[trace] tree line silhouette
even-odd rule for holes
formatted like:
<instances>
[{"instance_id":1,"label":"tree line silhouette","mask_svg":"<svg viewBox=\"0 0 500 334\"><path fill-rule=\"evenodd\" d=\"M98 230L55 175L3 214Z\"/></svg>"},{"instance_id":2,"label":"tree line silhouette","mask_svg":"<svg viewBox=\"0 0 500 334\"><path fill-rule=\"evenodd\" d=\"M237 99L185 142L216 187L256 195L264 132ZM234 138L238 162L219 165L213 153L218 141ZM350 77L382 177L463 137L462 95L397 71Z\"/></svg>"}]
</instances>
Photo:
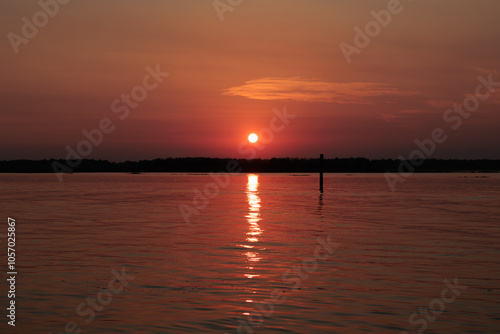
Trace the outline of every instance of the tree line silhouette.
<instances>
[{"instance_id":1,"label":"tree line silhouette","mask_svg":"<svg viewBox=\"0 0 500 334\"><path fill-rule=\"evenodd\" d=\"M192 158L171 158L148 160L116 162L101 160L84 159L74 168L70 168L74 172L128 172L132 173L149 172L184 172L188 173L203 172L213 172L224 171L228 162L232 160L236 160L242 172L296 172L303 173L319 171L319 158L287 158L255 159L251 160L241 159L194 157ZM323 171L327 173L341 172L352 173L367 173L396 172L401 171L402 161L393 159L342 158L324 159ZM500 172L500 160L487 160L427 159L421 164L414 163L415 172ZM64 160L11 160L7 161L0 161L0 173L53 173L52 163L56 161L64 165L68 162ZM403 167L403 172L408 171Z\"/></svg>"}]
</instances>

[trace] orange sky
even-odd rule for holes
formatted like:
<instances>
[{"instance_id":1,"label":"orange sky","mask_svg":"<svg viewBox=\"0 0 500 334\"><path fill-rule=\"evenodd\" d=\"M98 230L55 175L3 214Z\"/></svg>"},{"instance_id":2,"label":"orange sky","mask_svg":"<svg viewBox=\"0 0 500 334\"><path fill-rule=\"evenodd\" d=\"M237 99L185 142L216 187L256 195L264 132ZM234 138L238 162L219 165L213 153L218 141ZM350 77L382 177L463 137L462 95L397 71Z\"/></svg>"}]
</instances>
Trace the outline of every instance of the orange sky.
<instances>
[{"instance_id":1,"label":"orange sky","mask_svg":"<svg viewBox=\"0 0 500 334\"><path fill-rule=\"evenodd\" d=\"M146 0L71 1L59 7L58 12L16 51L8 37L9 32L22 35L23 17L33 22L33 15L41 10L37 1L0 1L0 27L4 37L0 43L0 96L2 103L0 114L0 160L28 158L38 159L65 158L67 145L74 147L84 138L81 130L97 128L102 118L110 118L117 129L104 137L87 158L119 160L132 160L165 157L204 156L241 158L238 147L249 133L268 127L275 109L287 111L297 116L258 153L260 157L315 157L322 152L328 157L365 156L371 158L394 158L408 155L415 147L414 140L428 138L433 129L439 126L448 131L449 139L437 147L434 158L500 158L500 93L494 92L456 131L443 121L444 112L476 90L479 74L500 81L500 38L500 2L496 0L401 1L401 12L392 16L391 20L349 64L339 46L343 42L354 44L355 26L364 28L373 18L370 12L386 9L390 1L262 0L245 1L224 14L221 22L211 0L174 1ZM111 108L112 102L142 83L148 67L157 67L170 74L121 121Z\"/></svg>"}]
</instances>

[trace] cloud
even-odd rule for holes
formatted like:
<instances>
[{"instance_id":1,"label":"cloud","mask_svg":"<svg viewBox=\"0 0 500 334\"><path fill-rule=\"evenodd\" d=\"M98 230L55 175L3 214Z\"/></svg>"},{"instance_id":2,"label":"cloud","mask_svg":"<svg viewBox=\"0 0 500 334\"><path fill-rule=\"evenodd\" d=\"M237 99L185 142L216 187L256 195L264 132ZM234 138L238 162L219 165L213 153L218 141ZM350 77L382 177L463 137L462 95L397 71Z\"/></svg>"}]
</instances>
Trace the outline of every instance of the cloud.
<instances>
[{"instance_id":1,"label":"cloud","mask_svg":"<svg viewBox=\"0 0 500 334\"><path fill-rule=\"evenodd\" d=\"M426 103L429 106L433 108L440 109L445 109L450 108L456 103L455 101L447 100L427 100Z\"/></svg>"},{"instance_id":2,"label":"cloud","mask_svg":"<svg viewBox=\"0 0 500 334\"><path fill-rule=\"evenodd\" d=\"M500 104L500 90L496 90L496 91L492 93L490 97L484 103Z\"/></svg>"},{"instance_id":3,"label":"cloud","mask_svg":"<svg viewBox=\"0 0 500 334\"><path fill-rule=\"evenodd\" d=\"M476 68L471 69L475 72L480 75L486 75L493 74L498 75L498 71L484 68L478 67L474 67Z\"/></svg>"},{"instance_id":4,"label":"cloud","mask_svg":"<svg viewBox=\"0 0 500 334\"><path fill-rule=\"evenodd\" d=\"M393 97L404 95L412 95L412 93L402 92L385 84L380 83L358 82L332 82L317 80L305 79L298 77L290 78L264 78L247 81L243 85L227 89L223 91L223 95L234 96L242 96L250 99L265 100L291 100L311 102L329 102L345 104L373 104L378 101L386 103L391 103ZM387 97L383 100L380 100L381 97Z\"/></svg>"},{"instance_id":5,"label":"cloud","mask_svg":"<svg viewBox=\"0 0 500 334\"><path fill-rule=\"evenodd\" d=\"M380 118L389 123L402 126L409 126L413 125L422 124L425 120L429 118L433 118L440 115L442 113L431 110L419 109L409 109L405 110L401 110L393 113L384 113L380 115Z\"/></svg>"}]
</instances>

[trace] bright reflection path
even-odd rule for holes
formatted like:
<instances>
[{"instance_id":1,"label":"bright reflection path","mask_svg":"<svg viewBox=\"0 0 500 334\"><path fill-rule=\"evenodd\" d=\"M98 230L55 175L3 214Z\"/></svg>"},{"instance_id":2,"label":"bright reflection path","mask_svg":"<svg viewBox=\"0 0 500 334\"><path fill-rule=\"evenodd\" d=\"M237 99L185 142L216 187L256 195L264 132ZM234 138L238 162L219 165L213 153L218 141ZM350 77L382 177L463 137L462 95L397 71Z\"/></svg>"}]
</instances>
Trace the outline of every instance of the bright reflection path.
<instances>
[{"instance_id":1,"label":"bright reflection path","mask_svg":"<svg viewBox=\"0 0 500 334\"><path fill-rule=\"evenodd\" d=\"M248 278L258 277L259 276L253 273L254 265L258 263L261 258L255 248L255 244L259 241L262 231L258 223L261 220L260 215L261 201L258 195L258 190L259 182L258 175L249 174L246 192L249 207L249 211L246 216L249 227L246 240L248 242L242 246L249 250L243 254L247 257L247 268L250 272L244 275Z\"/></svg>"}]
</instances>

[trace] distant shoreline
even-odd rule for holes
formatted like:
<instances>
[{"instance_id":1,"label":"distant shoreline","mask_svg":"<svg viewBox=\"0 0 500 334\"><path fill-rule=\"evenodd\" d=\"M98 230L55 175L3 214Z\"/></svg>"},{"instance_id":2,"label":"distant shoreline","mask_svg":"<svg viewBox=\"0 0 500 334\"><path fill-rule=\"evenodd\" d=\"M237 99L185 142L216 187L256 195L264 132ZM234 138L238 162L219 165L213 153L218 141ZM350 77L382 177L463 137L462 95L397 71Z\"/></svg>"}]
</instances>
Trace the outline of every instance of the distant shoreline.
<instances>
[{"instance_id":1,"label":"distant shoreline","mask_svg":"<svg viewBox=\"0 0 500 334\"><path fill-rule=\"evenodd\" d=\"M78 165L71 171L75 173L104 173L108 172L129 173L163 172L180 173L204 173L224 171L229 161L235 161L239 171L246 173L319 173L319 159L290 158L252 159L254 160L221 158L167 158L150 160L115 162L86 159L80 161ZM324 159L323 169L324 173L372 173L399 172L405 162L394 159L341 158ZM500 173L500 160L492 160L484 159L476 160L454 159L427 159L419 166L415 167L415 173ZM18 160L0 161L0 173L54 173L52 163L67 164L66 159L50 160Z\"/></svg>"}]
</instances>

